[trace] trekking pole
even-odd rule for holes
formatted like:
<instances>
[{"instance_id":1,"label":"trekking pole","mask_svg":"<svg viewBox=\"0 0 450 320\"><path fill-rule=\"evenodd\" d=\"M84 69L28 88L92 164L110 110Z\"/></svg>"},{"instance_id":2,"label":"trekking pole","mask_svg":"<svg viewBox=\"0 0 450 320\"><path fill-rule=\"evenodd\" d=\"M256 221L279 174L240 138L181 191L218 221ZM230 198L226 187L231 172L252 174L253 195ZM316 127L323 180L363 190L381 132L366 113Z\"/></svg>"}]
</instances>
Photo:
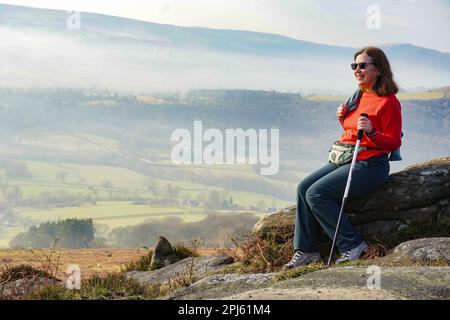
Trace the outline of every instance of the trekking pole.
<instances>
[{"instance_id":1,"label":"trekking pole","mask_svg":"<svg viewBox=\"0 0 450 320\"><path fill-rule=\"evenodd\" d=\"M339 215L334 236L331 249L326 267L328 268L330 265L333 252L337 236L341 218L343 213L343 211L348 195L351 183L352 175L356 161L357 155L359 150L360 144L363 134L364 130L358 130L356 143L349 172L343 198ZM369 116L365 113L361 113L360 116L364 117L368 117Z\"/></svg>"}]
</instances>

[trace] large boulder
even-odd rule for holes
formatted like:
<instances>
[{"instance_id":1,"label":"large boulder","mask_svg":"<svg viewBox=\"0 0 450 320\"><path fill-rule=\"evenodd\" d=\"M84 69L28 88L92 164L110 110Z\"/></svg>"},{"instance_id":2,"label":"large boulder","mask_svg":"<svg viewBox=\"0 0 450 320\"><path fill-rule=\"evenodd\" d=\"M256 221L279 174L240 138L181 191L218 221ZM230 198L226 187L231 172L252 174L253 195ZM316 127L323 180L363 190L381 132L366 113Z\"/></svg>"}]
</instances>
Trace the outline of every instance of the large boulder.
<instances>
[{"instance_id":1,"label":"large boulder","mask_svg":"<svg viewBox=\"0 0 450 320\"><path fill-rule=\"evenodd\" d=\"M377 269L376 266L350 266L322 269L284 280L277 280L275 273L260 274L246 274L242 275L228 274L211 276L194 283L187 287L181 288L163 299L188 300L222 299L243 300L330 300L351 300L355 299L374 300L400 300L409 299L416 300L429 299L448 300L450 296L450 266L435 267L419 266L381 266ZM377 270L380 271L380 287L376 288L372 277Z\"/></svg>"},{"instance_id":2,"label":"large boulder","mask_svg":"<svg viewBox=\"0 0 450 320\"><path fill-rule=\"evenodd\" d=\"M390 175L388 182L370 194L358 199L351 199L346 206L345 211L351 223L357 227L366 238L373 238L387 243L395 246L403 240L397 237L401 233L409 232L408 237L416 238L433 236L439 230L439 236L450 236L450 231L448 227L442 230L441 225L450 221L450 211L449 207L450 197L450 157L445 157L422 163L416 164L396 173ZM280 242L293 237L296 209L295 205L263 218L253 228L254 233L264 238L275 239ZM418 229L416 236L413 232L414 228Z\"/></svg>"},{"instance_id":3,"label":"large boulder","mask_svg":"<svg viewBox=\"0 0 450 320\"><path fill-rule=\"evenodd\" d=\"M200 257L189 257L170 265L157 270L149 271L133 271L125 273L125 277L133 279L144 285L155 284L166 284L175 279L182 277L202 278L203 277L210 273L219 271L225 268L234 261L230 256L202 256Z\"/></svg>"},{"instance_id":4,"label":"large boulder","mask_svg":"<svg viewBox=\"0 0 450 320\"><path fill-rule=\"evenodd\" d=\"M440 263L444 265L450 265L450 237L440 237L438 238L425 238L412 240L402 243L393 249L391 253L385 257L381 258L380 261L384 264L395 264L412 262L411 263L427 264Z\"/></svg>"},{"instance_id":5,"label":"large boulder","mask_svg":"<svg viewBox=\"0 0 450 320\"><path fill-rule=\"evenodd\" d=\"M374 274L374 270L364 267L344 267L324 269L273 284L264 288L259 288L224 297L221 299L244 300L372 300L448 300L450 296L450 267L446 266L439 267L409 266L402 267L380 267L380 275L379 288L373 287L373 282L371 278ZM203 296L207 296L207 292L203 292Z\"/></svg>"},{"instance_id":6,"label":"large boulder","mask_svg":"<svg viewBox=\"0 0 450 320\"><path fill-rule=\"evenodd\" d=\"M152 257L151 264L150 266L151 270L162 268L172 264L179 261L179 259L175 251L172 246L166 238L162 236L160 236L154 250Z\"/></svg>"}]
</instances>

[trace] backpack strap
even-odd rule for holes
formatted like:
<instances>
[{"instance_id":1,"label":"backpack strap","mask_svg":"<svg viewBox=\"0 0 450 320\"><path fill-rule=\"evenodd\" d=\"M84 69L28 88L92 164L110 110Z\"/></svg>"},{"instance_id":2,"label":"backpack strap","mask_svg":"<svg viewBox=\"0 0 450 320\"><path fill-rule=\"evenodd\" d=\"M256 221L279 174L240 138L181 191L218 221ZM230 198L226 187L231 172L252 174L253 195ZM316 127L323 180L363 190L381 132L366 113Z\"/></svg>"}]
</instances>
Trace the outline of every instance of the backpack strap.
<instances>
[{"instance_id":1,"label":"backpack strap","mask_svg":"<svg viewBox=\"0 0 450 320\"><path fill-rule=\"evenodd\" d=\"M346 103L347 107L348 107L348 111L347 113L352 111L356 109L363 92L363 91L359 89L357 90L356 90L352 96L350 96Z\"/></svg>"}]
</instances>

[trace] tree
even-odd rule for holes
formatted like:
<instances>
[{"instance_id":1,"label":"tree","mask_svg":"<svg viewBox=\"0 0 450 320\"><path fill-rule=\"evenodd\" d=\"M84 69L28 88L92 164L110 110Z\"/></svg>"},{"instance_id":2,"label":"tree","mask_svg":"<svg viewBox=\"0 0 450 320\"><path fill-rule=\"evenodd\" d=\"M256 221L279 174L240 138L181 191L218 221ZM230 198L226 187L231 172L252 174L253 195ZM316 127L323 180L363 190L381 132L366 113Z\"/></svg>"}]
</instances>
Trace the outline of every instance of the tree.
<instances>
[{"instance_id":1,"label":"tree","mask_svg":"<svg viewBox=\"0 0 450 320\"><path fill-rule=\"evenodd\" d=\"M257 200L256 207L257 207L261 209L266 208L266 206L265 201L261 200L259 200L258 202Z\"/></svg>"},{"instance_id":2,"label":"tree","mask_svg":"<svg viewBox=\"0 0 450 320\"><path fill-rule=\"evenodd\" d=\"M7 201L11 202L19 200L21 200L23 195L22 190L17 186L15 186L11 188L10 189L7 193L6 196Z\"/></svg>"},{"instance_id":3,"label":"tree","mask_svg":"<svg viewBox=\"0 0 450 320\"><path fill-rule=\"evenodd\" d=\"M129 234L127 227L119 227L114 229L108 234L108 238L113 242L114 246L121 247L123 246L124 242L127 238Z\"/></svg>"},{"instance_id":4,"label":"tree","mask_svg":"<svg viewBox=\"0 0 450 320\"><path fill-rule=\"evenodd\" d=\"M55 242L59 246L65 248L75 248L88 247L94 238L95 232L92 219L68 219L56 222L46 222L29 228L28 232L19 234L10 242L10 246L17 247L48 248L54 246Z\"/></svg>"},{"instance_id":5,"label":"tree","mask_svg":"<svg viewBox=\"0 0 450 320\"><path fill-rule=\"evenodd\" d=\"M66 178L67 178L68 172L66 171L59 171L55 174L55 178L58 180L59 180L63 183L64 183Z\"/></svg>"},{"instance_id":6,"label":"tree","mask_svg":"<svg viewBox=\"0 0 450 320\"><path fill-rule=\"evenodd\" d=\"M25 162L21 161L2 160L0 164L3 168L5 172L6 177L9 178L28 178L32 177L32 175L27 166Z\"/></svg>"},{"instance_id":7,"label":"tree","mask_svg":"<svg viewBox=\"0 0 450 320\"><path fill-rule=\"evenodd\" d=\"M169 199L176 199L179 195L180 191L179 188L175 187L171 187L173 186L170 184L168 184L166 194Z\"/></svg>"},{"instance_id":8,"label":"tree","mask_svg":"<svg viewBox=\"0 0 450 320\"><path fill-rule=\"evenodd\" d=\"M152 180L149 180L148 190L153 193L154 197L155 196L159 195L159 186L157 181L150 179Z\"/></svg>"},{"instance_id":9,"label":"tree","mask_svg":"<svg viewBox=\"0 0 450 320\"><path fill-rule=\"evenodd\" d=\"M109 197L112 198L113 196L113 185L111 181L106 179L101 182L101 186L106 190L104 191L108 191L109 189Z\"/></svg>"},{"instance_id":10,"label":"tree","mask_svg":"<svg viewBox=\"0 0 450 320\"><path fill-rule=\"evenodd\" d=\"M113 186L113 185L111 181L106 179L101 182L101 186L107 190L114 187Z\"/></svg>"},{"instance_id":11,"label":"tree","mask_svg":"<svg viewBox=\"0 0 450 320\"><path fill-rule=\"evenodd\" d=\"M220 193L216 190L210 190L208 194L205 205L207 209L216 209L220 208L221 198Z\"/></svg>"}]
</instances>

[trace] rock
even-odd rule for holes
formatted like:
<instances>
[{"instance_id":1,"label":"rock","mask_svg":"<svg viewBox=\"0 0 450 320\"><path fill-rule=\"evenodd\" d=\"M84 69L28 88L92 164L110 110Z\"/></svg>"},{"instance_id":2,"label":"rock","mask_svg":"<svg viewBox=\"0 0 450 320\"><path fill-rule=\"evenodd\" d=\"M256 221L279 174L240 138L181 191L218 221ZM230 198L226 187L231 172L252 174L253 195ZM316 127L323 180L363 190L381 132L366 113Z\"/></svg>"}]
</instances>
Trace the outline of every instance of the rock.
<instances>
[{"instance_id":1,"label":"rock","mask_svg":"<svg viewBox=\"0 0 450 320\"><path fill-rule=\"evenodd\" d=\"M161 284L168 283L169 279L173 280L178 277L188 276L195 277L203 277L210 272L221 270L234 261L231 257L223 256L219 257L211 256L210 257L204 256L199 257L189 257L170 265L157 270L149 271L133 271L125 273L126 278L132 278L145 285L150 284Z\"/></svg>"},{"instance_id":2,"label":"rock","mask_svg":"<svg viewBox=\"0 0 450 320\"><path fill-rule=\"evenodd\" d=\"M29 294L35 290L46 286L63 285L61 281L52 278L40 277L33 276L15 280L2 285L0 285L0 300L5 299L20 299Z\"/></svg>"},{"instance_id":3,"label":"rock","mask_svg":"<svg viewBox=\"0 0 450 320\"><path fill-rule=\"evenodd\" d=\"M367 267L338 267L320 270L308 273L298 277L274 283L275 273L261 274L234 274L214 275L203 279L194 283L188 287L180 288L164 299L185 300L223 299L240 300L254 299L259 300L274 300L278 299L287 300L350 299L391 300L396 299L450 299L450 267L426 267L422 266L386 267L381 266L379 270L379 287L375 286L372 277L375 273Z\"/></svg>"},{"instance_id":4,"label":"rock","mask_svg":"<svg viewBox=\"0 0 450 320\"><path fill-rule=\"evenodd\" d=\"M426 238L413 240L405 242L395 247L389 255L379 260L385 263L400 263L405 262L424 263L437 262L450 263L450 237L443 237L439 238Z\"/></svg>"},{"instance_id":5,"label":"rock","mask_svg":"<svg viewBox=\"0 0 450 320\"><path fill-rule=\"evenodd\" d=\"M215 299L222 299L228 296L259 288L263 288L271 285L276 273L266 273L262 274L227 274L213 275L202 279L194 283L187 287L180 288L165 299L178 300L192 300Z\"/></svg>"},{"instance_id":6,"label":"rock","mask_svg":"<svg viewBox=\"0 0 450 320\"><path fill-rule=\"evenodd\" d=\"M411 299L415 300L432 299L450 299L450 267L380 267L380 288L373 287L370 277L373 273L368 273L367 267L343 267L326 269L306 274L297 278L291 279L276 283L270 286L231 295L223 299L243 300L247 299L266 300L273 300L277 299L290 300L349 299L391 300L396 299Z\"/></svg>"},{"instance_id":7,"label":"rock","mask_svg":"<svg viewBox=\"0 0 450 320\"><path fill-rule=\"evenodd\" d=\"M410 166L404 170L390 175L388 182L370 194L362 198L349 200L345 210L350 222L360 230L366 238L393 239L397 233L406 231L411 222L423 221L427 224L431 224L433 228L443 221L450 221L449 201L450 197L450 156ZM296 206L294 205L274 214L262 218L253 228L254 233L264 238L274 237L278 241L286 241L286 239L292 239L295 222Z\"/></svg>"},{"instance_id":8,"label":"rock","mask_svg":"<svg viewBox=\"0 0 450 320\"><path fill-rule=\"evenodd\" d=\"M172 246L169 242L165 237L160 236L156 245L152 258L150 268L152 270L158 269L172 264L180 260L179 259L176 254Z\"/></svg>"}]
</instances>

